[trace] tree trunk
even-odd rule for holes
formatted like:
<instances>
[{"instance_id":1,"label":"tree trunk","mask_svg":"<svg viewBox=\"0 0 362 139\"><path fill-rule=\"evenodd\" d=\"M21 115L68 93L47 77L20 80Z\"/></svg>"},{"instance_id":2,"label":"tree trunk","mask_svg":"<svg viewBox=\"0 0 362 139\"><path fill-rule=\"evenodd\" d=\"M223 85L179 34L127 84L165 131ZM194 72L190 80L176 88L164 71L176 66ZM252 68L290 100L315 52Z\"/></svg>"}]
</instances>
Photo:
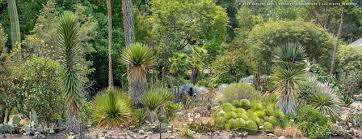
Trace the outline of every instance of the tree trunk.
<instances>
[{"instance_id":1,"label":"tree trunk","mask_svg":"<svg viewBox=\"0 0 362 139\"><path fill-rule=\"evenodd\" d=\"M17 47L17 43L20 43L21 41L20 30L18 14L16 3L16 1L14 0L7 0L8 4L8 9L10 21L11 42L12 46L13 49ZM17 54L17 60L20 60L21 58L21 50L19 50Z\"/></svg>"},{"instance_id":2,"label":"tree trunk","mask_svg":"<svg viewBox=\"0 0 362 139\"><path fill-rule=\"evenodd\" d=\"M122 8L123 18L124 32L125 46L128 47L133 43L134 43L135 39L134 30L133 16L132 5L132 0L122 0Z\"/></svg>"},{"instance_id":3,"label":"tree trunk","mask_svg":"<svg viewBox=\"0 0 362 139\"><path fill-rule=\"evenodd\" d=\"M112 64L112 15L111 8L112 10L111 5L111 0L107 0L107 5L108 21L108 71L109 69L108 74L108 88L109 90L113 89L113 81Z\"/></svg>"},{"instance_id":4,"label":"tree trunk","mask_svg":"<svg viewBox=\"0 0 362 139\"><path fill-rule=\"evenodd\" d=\"M333 75L334 74L336 59L338 51L339 44L340 42L340 38L342 30L343 22L343 10L341 13L340 19L340 23L338 28L337 37L337 41L335 46L334 47L332 58L330 71L330 75Z\"/></svg>"},{"instance_id":5,"label":"tree trunk","mask_svg":"<svg viewBox=\"0 0 362 139\"><path fill-rule=\"evenodd\" d=\"M67 132L72 132L76 135L77 134L79 134L81 129L80 128L81 120L79 116L79 112L78 114L68 113L67 114L67 120L68 118L66 125L67 127L66 128Z\"/></svg>"},{"instance_id":6,"label":"tree trunk","mask_svg":"<svg viewBox=\"0 0 362 139\"><path fill-rule=\"evenodd\" d=\"M196 65L194 65L196 64L192 65L191 80L191 83L194 85L198 84L197 83L197 82L199 71Z\"/></svg>"},{"instance_id":7,"label":"tree trunk","mask_svg":"<svg viewBox=\"0 0 362 139\"><path fill-rule=\"evenodd\" d=\"M141 108L142 106L141 98L146 91L147 89L147 85L146 70L141 67L129 67L128 70L128 77L129 85L128 92L134 103L137 108Z\"/></svg>"}]
</instances>

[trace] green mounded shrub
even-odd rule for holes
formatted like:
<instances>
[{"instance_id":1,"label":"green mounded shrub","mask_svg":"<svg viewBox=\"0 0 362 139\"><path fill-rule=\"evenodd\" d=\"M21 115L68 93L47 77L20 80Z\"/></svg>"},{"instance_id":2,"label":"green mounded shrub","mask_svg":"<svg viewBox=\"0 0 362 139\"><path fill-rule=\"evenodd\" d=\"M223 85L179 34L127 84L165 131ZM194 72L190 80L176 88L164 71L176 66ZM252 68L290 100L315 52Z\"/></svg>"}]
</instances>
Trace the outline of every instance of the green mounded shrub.
<instances>
[{"instance_id":1,"label":"green mounded shrub","mask_svg":"<svg viewBox=\"0 0 362 139\"><path fill-rule=\"evenodd\" d=\"M132 110L130 100L127 96L127 94L120 92L122 91L116 90L105 90L107 91L103 91L100 95L95 98L93 110L93 120L97 127L110 128L114 128L126 125L130 124L129 123L132 119Z\"/></svg>"},{"instance_id":2,"label":"green mounded shrub","mask_svg":"<svg viewBox=\"0 0 362 139\"><path fill-rule=\"evenodd\" d=\"M225 102L233 102L233 100L238 100L242 99L255 100L260 97L260 96L259 92L254 89L255 88L247 84L243 83L233 83L235 84L230 84L222 93L222 101Z\"/></svg>"},{"instance_id":3,"label":"green mounded shrub","mask_svg":"<svg viewBox=\"0 0 362 139\"><path fill-rule=\"evenodd\" d=\"M239 103L241 104L239 104L241 108L248 109L251 107L251 104L249 100L247 99L241 99Z\"/></svg>"},{"instance_id":4,"label":"green mounded shrub","mask_svg":"<svg viewBox=\"0 0 362 139\"><path fill-rule=\"evenodd\" d=\"M308 137L312 139L323 138L327 138L331 133L332 123L330 118L324 115L313 108L313 107L307 105L301 108L300 108L296 116L295 121L299 129Z\"/></svg>"},{"instance_id":5,"label":"green mounded shrub","mask_svg":"<svg viewBox=\"0 0 362 139\"><path fill-rule=\"evenodd\" d=\"M273 130L273 125L269 122L264 122L263 127L263 129L271 131L269 130Z\"/></svg>"},{"instance_id":6,"label":"green mounded shrub","mask_svg":"<svg viewBox=\"0 0 362 139\"><path fill-rule=\"evenodd\" d=\"M240 103L234 103L235 105L230 104L232 103L226 103L222 104L220 108L215 111L214 115L215 124L219 129L236 130L247 131L250 133L254 133L258 130L266 130L270 131L275 127L284 127L288 124L288 120L284 114L280 110L277 106L276 103L270 104L266 102L264 104L258 101L253 101L248 106L250 107L247 110L241 107ZM250 103L248 100L244 99L242 101Z\"/></svg>"}]
</instances>

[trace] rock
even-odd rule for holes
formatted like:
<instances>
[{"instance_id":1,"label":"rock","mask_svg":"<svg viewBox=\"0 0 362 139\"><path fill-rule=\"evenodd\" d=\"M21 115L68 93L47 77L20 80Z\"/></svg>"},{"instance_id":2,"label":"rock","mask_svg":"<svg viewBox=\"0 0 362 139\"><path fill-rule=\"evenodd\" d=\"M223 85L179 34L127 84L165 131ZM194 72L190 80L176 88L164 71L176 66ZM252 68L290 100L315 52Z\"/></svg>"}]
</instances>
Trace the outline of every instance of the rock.
<instances>
[{"instance_id":1,"label":"rock","mask_svg":"<svg viewBox=\"0 0 362 139\"><path fill-rule=\"evenodd\" d=\"M219 92L220 93L224 91L224 89L228 87L230 85L228 84L222 84L218 85L218 86L216 90L216 92Z\"/></svg>"},{"instance_id":2,"label":"rock","mask_svg":"<svg viewBox=\"0 0 362 139\"><path fill-rule=\"evenodd\" d=\"M140 129L142 130L139 130L138 134L139 132L139 134L144 135L145 131L144 133L144 130Z\"/></svg>"},{"instance_id":3,"label":"rock","mask_svg":"<svg viewBox=\"0 0 362 139\"><path fill-rule=\"evenodd\" d=\"M279 139L285 139L285 136L281 136L279 137L277 138Z\"/></svg>"},{"instance_id":4,"label":"rock","mask_svg":"<svg viewBox=\"0 0 362 139\"><path fill-rule=\"evenodd\" d=\"M274 137L275 135L271 133L265 135L268 135L266 136Z\"/></svg>"},{"instance_id":5,"label":"rock","mask_svg":"<svg viewBox=\"0 0 362 139\"><path fill-rule=\"evenodd\" d=\"M245 83L251 85L253 84L255 80L255 76L254 75L250 75L250 76L240 79L239 83L240 82L241 83Z\"/></svg>"}]
</instances>

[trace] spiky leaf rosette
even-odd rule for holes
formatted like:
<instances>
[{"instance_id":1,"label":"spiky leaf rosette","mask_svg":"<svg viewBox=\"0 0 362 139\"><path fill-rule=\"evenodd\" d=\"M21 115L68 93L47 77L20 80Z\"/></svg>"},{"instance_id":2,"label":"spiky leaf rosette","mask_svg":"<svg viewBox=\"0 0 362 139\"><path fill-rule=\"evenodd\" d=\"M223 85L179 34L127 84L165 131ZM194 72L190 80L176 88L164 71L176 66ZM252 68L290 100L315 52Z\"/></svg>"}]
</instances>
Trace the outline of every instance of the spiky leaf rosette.
<instances>
[{"instance_id":1,"label":"spiky leaf rosette","mask_svg":"<svg viewBox=\"0 0 362 139\"><path fill-rule=\"evenodd\" d=\"M154 89L150 91L143 96L142 101L146 108L153 111L154 110L158 109L161 106L165 104L172 99L172 95L169 91L169 90L162 88L157 88L159 89Z\"/></svg>"},{"instance_id":2,"label":"spiky leaf rosette","mask_svg":"<svg viewBox=\"0 0 362 139\"><path fill-rule=\"evenodd\" d=\"M294 43L288 43L281 47L276 50L275 62L276 66L274 70L273 77L278 87L278 91L282 93L278 102L278 103L283 112L287 114L294 114L295 112L296 102L294 97L296 92L297 92L298 82L302 80L305 73L305 67L304 56L303 51L301 47Z\"/></svg>"},{"instance_id":3,"label":"spiky leaf rosette","mask_svg":"<svg viewBox=\"0 0 362 139\"><path fill-rule=\"evenodd\" d=\"M78 24L76 18L74 14L70 12L65 12L62 16L60 21L59 30L59 39L58 44L62 49L61 55L62 57L62 61L65 67L65 75L64 80L67 111L69 113L79 115L79 110L81 106L82 90L82 83L79 76L78 72L75 67L78 62L81 51L80 52L80 47L78 44L78 35L79 29Z\"/></svg>"},{"instance_id":4,"label":"spiky leaf rosette","mask_svg":"<svg viewBox=\"0 0 362 139\"><path fill-rule=\"evenodd\" d=\"M108 128L114 128L122 126L128 125L131 120L132 111L129 98L128 98L127 94L117 90L109 90L105 91L100 95L95 98L95 104L93 110L93 119L97 127Z\"/></svg>"},{"instance_id":5,"label":"spiky leaf rosette","mask_svg":"<svg viewBox=\"0 0 362 139\"><path fill-rule=\"evenodd\" d=\"M152 65L153 63L154 65L154 56L152 52L149 47L143 44L139 43L134 43L136 44L132 44L131 47L125 49L122 55L121 60L122 60L124 64L129 64L130 66L129 74L133 76L135 80L141 80L145 77L144 74L146 73L146 69Z\"/></svg>"}]
</instances>

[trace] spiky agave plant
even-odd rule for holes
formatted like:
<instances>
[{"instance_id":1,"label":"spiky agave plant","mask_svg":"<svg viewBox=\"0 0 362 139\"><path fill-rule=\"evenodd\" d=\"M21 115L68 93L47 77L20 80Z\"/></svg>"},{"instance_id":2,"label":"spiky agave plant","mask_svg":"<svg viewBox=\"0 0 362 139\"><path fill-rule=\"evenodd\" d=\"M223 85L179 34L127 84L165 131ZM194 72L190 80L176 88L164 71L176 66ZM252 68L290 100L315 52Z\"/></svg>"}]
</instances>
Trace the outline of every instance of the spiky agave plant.
<instances>
[{"instance_id":1,"label":"spiky agave plant","mask_svg":"<svg viewBox=\"0 0 362 139\"><path fill-rule=\"evenodd\" d=\"M93 110L93 117L94 123L98 126L96 127L110 128L114 128L122 126L128 125L131 120L132 111L130 101L126 93L122 93L121 91L117 90L106 90L108 91L103 91L100 95L95 98L95 104Z\"/></svg>"},{"instance_id":2,"label":"spiky agave plant","mask_svg":"<svg viewBox=\"0 0 362 139\"><path fill-rule=\"evenodd\" d=\"M276 50L275 62L276 66L273 75L275 80L278 87L278 91L282 94L281 95L278 101L279 106L285 114L294 114L295 112L296 103L295 99L295 95L298 91L298 82L302 80L303 76L305 73L305 68L304 55L303 51L301 47L294 43L288 43L281 47Z\"/></svg>"},{"instance_id":3,"label":"spiky agave plant","mask_svg":"<svg viewBox=\"0 0 362 139\"><path fill-rule=\"evenodd\" d=\"M309 105L310 105L323 114L330 116L332 120L338 120L339 118L339 114L341 107L342 104L339 98L336 94L333 88L329 87L331 86L325 83L318 83L319 91L319 92L312 93L308 100L307 100Z\"/></svg>"},{"instance_id":4,"label":"spiky agave plant","mask_svg":"<svg viewBox=\"0 0 362 139\"><path fill-rule=\"evenodd\" d=\"M169 91L169 90L162 88L157 88L159 89L154 89L145 94L142 98L142 102L148 114L148 117L151 123L156 122L158 119L157 115L157 111L162 107L169 101L172 99L172 95Z\"/></svg>"},{"instance_id":5,"label":"spiky agave plant","mask_svg":"<svg viewBox=\"0 0 362 139\"><path fill-rule=\"evenodd\" d=\"M154 57L152 52L149 48L149 47L143 44L139 43L135 43L130 47L126 48L123 52L121 59L123 63L128 64L128 80L129 86L128 91L129 89L129 94L136 105L136 106L141 104L140 100L143 95L147 90L147 78L146 80L147 68L149 68L154 62Z\"/></svg>"},{"instance_id":6,"label":"spiky agave plant","mask_svg":"<svg viewBox=\"0 0 362 139\"><path fill-rule=\"evenodd\" d=\"M70 12L65 12L62 16L60 21L59 30L60 35L59 36L59 40L58 44L62 49L61 56L62 54L62 61L65 67L64 82L66 102L67 122L67 130L75 133L79 133L80 120L79 115L79 111L81 107L82 93L82 83L80 79L80 76L75 66L79 61L81 54L80 46L78 44L78 35L79 29L78 24L76 18L74 14Z\"/></svg>"}]
</instances>

